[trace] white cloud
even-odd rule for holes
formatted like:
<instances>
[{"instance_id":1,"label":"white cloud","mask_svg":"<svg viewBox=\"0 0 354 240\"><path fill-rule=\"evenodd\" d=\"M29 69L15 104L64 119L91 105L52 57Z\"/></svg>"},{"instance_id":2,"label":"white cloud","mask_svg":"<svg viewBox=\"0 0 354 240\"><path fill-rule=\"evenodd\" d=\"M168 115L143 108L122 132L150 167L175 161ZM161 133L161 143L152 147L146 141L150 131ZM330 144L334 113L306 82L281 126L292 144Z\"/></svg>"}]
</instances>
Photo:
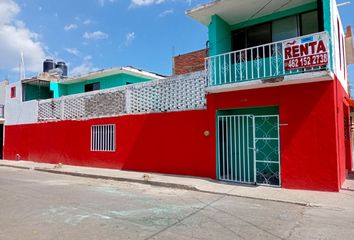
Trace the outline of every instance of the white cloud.
<instances>
[{"instance_id":1,"label":"white cloud","mask_svg":"<svg viewBox=\"0 0 354 240\"><path fill-rule=\"evenodd\" d=\"M97 40L104 39L108 38L108 34L105 33L100 31L96 31L94 32L85 32L83 36L83 38L87 39L90 40L88 39Z\"/></svg>"},{"instance_id":2,"label":"white cloud","mask_svg":"<svg viewBox=\"0 0 354 240\"><path fill-rule=\"evenodd\" d=\"M130 8L146 6L155 5L170 1L177 1L175 0L131 0L130 7ZM193 0L179 0L182 1L187 2L190 6L192 1Z\"/></svg>"},{"instance_id":3,"label":"white cloud","mask_svg":"<svg viewBox=\"0 0 354 240\"><path fill-rule=\"evenodd\" d=\"M130 7L134 7L147 6L155 4L160 4L166 1L164 0L131 0L131 4Z\"/></svg>"},{"instance_id":4,"label":"white cloud","mask_svg":"<svg viewBox=\"0 0 354 240\"><path fill-rule=\"evenodd\" d=\"M87 55L89 56L85 56L81 65L79 65L73 68L71 72L71 75L74 76L85 74L91 72L96 71L99 69L95 67L94 66L92 62L91 63L92 57L93 56Z\"/></svg>"},{"instance_id":5,"label":"white cloud","mask_svg":"<svg viewBox=\"0 0 354 240\"><path fill-rule=\"evenodd\" d=\"M9 69L16 70L20 61L20 53L23 52L24 54L25 66L27 71L36 72L40 71L42 67L42 62L46 56L43 44L38 41L39 35L31 31L26 27L25 23L16 19L17 15L21 9L13 0L0 0L0 69Z\"/></svg>"},{"instance_id":6,"label":"white cloud","mask_svg":"<svg viewBox=\"0 0 354 240\"><path fill-rule=\"evenodd\" d=\"M170 9L166 10L162 12L157 16L160 18L165 17L167 15L173 14L174 13L174 9Z\"/></svg>"},{"instance_id":7,"label":"white cloud","mask_svg":"<svg viewBox=\"0 0 354 240\"><path fill-rule=\"evenodd\" d=\"M84 61L90 61L92 58L92 56L90 55L88 55L84 57Z\"/></svg>"},{"instance_id":8,"label":"white cloud","mask_svg":"<svg viewBox=\"0 0 354 240\"><path fill-rule=\"evenodd\" d=\"M136 37L135 32L130 32L126 34L125 39L125 46L128 46L132 44L132 43Z\"/></svg>"},{"instance_id":9,"label":"white cloud","mask_svg":"<svg viewBox=\"0 0 354 240\"><path fill-rule=\"evenodd\" d=\"M78 49L74 48L65 48L65 52L66 51L71 54L77 56L81 55L80 54L80 51Z\"/></svg>"},{"instance_id":10,"label":"white cloud","mask_svg":"<svg viewBox=\"0 0 354 240\"><path fill-rule=\"evenodd\" d=\"M73 30L78 28L78 25L76 24L71 24L64 26L64 30L67 31Z\"/></svg>"},{"instance_id":11,"label":"white cloud","mask_svg":"<svg viewBox=\"0 0 354 240\"><path fill-rule=\"evenodd\" d=\"M11 22L20 11L20 7L13 1L11 0L1 0L0 3L0 24L7 24Z\"/></svg>"},{"instance_id":12,"label":"white cloud","mask_svg":"<svg viewBox=\"0 0 354 240\"><path fill-rule=\"evenodd\" d=\"M88 25L92 23L92 20L88 19L84 20L83 23L84 25Z\"/></svg>"},{"instance_id":13,"label":"white cloud","mask_svg":"<svg viewBox=\"0 0 354 240\"><path fill-rule=\"evenodd\" d=\"M124 41L117 47L120 49L124 49L122 48L128 47L132 44L136 37L136 36L135 32L130 32L126 34L125 37Z\"/></svg>"},{"instance_id":14,"label":"white cloud","mask_svg":"<svg viewBox=\"0 0 354 240\"><path fill-rule=\"evenodd\" d=\"M113 3L116 1L114 0L98 0L98 4L102 7L104 7L106 3L106 2Z\"/></svg>"}]
</instances>

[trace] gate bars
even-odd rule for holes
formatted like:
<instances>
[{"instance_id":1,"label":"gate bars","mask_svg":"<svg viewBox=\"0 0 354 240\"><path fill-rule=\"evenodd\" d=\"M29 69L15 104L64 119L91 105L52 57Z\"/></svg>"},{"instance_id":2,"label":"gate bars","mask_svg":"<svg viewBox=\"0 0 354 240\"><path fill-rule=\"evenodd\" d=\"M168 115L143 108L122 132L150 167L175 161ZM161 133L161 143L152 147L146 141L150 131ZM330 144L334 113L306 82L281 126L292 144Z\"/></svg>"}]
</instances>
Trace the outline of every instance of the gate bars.
<instances>
[{"instance_id":1,"label":"gate bars","mask_svg":"<svg viewBox=\"0 0 354 240\"><path fill-rule=\"evenodd\" d=\"M266 115L262 116L248 115L229 115L227 116L218 116L218 130L217 141L218 152L217 161L218 175L220 180L232 182L253 184L281 186L280 177L279 126L279 115Z\"/></svg>"}]
</instances>

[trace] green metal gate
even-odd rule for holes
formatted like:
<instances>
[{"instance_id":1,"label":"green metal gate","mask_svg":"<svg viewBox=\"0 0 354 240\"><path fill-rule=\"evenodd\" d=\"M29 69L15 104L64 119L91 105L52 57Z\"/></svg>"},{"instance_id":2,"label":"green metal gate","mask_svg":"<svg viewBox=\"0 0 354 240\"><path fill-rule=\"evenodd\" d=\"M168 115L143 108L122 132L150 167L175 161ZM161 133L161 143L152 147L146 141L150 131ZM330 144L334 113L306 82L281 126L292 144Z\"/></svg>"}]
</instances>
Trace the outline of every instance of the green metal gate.
<instances>
[{"instance_id":1,"label":"green metal gate","mask_svg":"<svg viewBox=\"0 0 354 240\"><path fill-rule=\"evenodd\" d=\"M281 185L280 176L280 162L279 139L279 115L227 115L217 117L218 128L217 157L217 173L220 180L233 182L280 186Z\"/></svg>"}]
</instances>

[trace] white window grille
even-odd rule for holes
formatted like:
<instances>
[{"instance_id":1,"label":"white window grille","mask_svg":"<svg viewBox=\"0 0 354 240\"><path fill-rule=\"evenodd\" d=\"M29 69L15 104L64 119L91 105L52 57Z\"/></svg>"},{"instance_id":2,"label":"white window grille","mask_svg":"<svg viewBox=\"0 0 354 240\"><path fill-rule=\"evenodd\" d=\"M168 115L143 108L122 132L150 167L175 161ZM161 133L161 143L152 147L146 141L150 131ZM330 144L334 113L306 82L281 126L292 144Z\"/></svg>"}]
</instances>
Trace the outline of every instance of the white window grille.
<instances>
[{"instance_id":1,"label":"white window grille","mask_svg":"<svg viewBox=\"0 0 354 240\"><path fill-rule=\"evenodd\" d=\"M114 152L116 149L116 126L113 124L109 124L107 125L92 125L91 128L91 151L95 151Z\"/></svg>"}]
</instances>

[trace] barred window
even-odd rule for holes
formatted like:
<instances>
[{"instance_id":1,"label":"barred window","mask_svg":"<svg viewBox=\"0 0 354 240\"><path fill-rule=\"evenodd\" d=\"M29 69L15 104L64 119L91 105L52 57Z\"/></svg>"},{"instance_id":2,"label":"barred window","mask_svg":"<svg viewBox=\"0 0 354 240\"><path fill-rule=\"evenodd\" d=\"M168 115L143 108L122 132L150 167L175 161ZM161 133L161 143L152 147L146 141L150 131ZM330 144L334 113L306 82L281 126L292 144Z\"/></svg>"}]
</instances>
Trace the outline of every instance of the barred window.
<instances>
[{"instance_id":1,"label":"barred window","mask_svg":"<svg viewBox=\"0 0 354 240\"><path fill-rule=\"evenodd\" d=\"M101 151L112 152L116 150L116 127L113 123L108 125L92 125L91 128L91 151Z\"/></svg>"}]
</instances>

